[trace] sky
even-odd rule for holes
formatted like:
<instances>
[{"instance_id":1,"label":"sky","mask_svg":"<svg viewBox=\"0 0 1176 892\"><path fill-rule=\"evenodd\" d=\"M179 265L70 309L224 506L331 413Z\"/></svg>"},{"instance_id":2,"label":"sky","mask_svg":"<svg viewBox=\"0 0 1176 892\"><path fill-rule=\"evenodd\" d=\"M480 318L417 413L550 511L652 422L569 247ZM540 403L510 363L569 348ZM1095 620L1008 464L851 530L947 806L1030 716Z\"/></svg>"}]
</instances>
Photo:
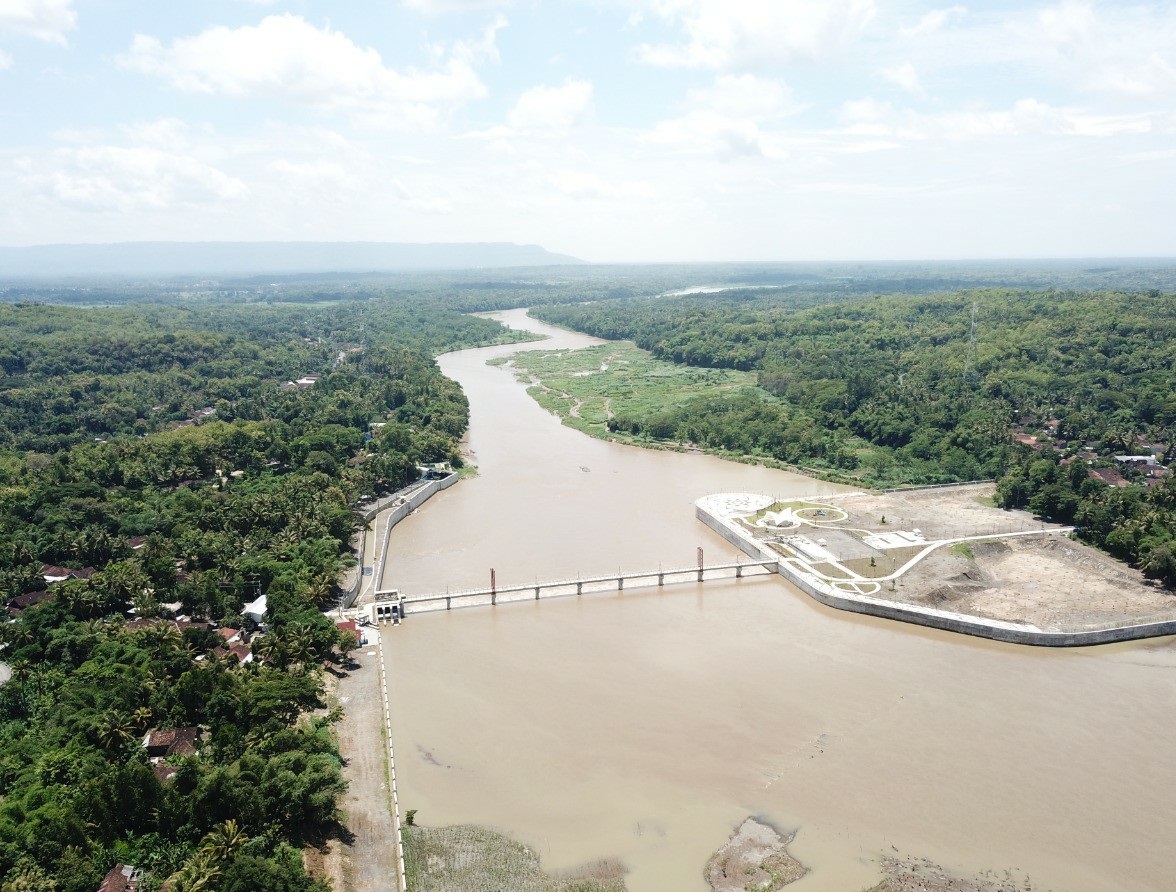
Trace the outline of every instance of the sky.
<instances>
[{"instance_id":1,"label":"sky","mask_svg":"<svg viewBox=\"0 0 1176 892\"><path fill-rule=\"evenodd\" d=\"M859 0L293 0L0 0L0 245L153 240L283 240L525 243L594 262L1176 256L1176 3Z\"/></svg>"}]
</instances>

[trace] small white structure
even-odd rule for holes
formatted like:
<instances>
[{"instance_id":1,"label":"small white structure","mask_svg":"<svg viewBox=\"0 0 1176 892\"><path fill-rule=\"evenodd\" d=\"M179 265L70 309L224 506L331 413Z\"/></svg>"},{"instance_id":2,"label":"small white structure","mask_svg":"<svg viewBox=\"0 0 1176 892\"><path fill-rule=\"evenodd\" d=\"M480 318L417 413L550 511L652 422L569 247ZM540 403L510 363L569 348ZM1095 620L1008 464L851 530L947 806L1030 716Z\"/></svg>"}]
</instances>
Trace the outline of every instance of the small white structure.
<instances>
[{"instance_id":1,"label":"small white structure","mask_svg":"<svg viewBox=\"0 0 1176 892\"><path fill-rule=\"evenodd\" d=\"M263 594L253 602L245 604L242 610L242 615L254 622L259 624L263 622L267 611L267 596Z\"/></svg>"}]
</instances>

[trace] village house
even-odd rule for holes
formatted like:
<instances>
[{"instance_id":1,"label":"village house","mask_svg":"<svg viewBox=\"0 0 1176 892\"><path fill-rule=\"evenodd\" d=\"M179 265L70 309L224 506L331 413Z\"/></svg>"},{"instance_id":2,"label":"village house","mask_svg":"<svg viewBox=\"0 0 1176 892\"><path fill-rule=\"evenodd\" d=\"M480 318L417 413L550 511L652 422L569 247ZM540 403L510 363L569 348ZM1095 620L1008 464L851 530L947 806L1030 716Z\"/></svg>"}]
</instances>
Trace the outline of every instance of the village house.
<instances>
[{"instance_id":1,"label":"village house","mask_svg":"<svg viewBox=\"0 0 1176 892\"><path fill-rule=\"evenodd\" d=\"M176 729L153 729L146 734L142 743L149 759L153 762L159 761L173 755L188 756L195 754L199 731L195 726Z\"/></svg>"},{"instance_id":2,"label":"village house","mask_svg":"<svg viewBox=\"0 0 1176 892\"><path fill-rule=\"evenodd\" d=\"M1140 467L1157 465L1158 461L1154 455L1149 454L1147 455L1117 455L1113 456L1114 460L1121 465Z\"/></svg>"},{"instance_id":3,"label":"village house","mask_svg":"<svg viewBox=\"0 0 1176 892\"><path fill-rule=\"evenodd\" d=\"M136 892L142 872L136 867L119 863L110 870L98 888L97 892Z\"/></svg>"},{"instance_id":4,"label":"village house","mask_svg":"<svg viewBox=\"0 0 1176 892\"><path fill-rule=\"evenodd\" d=\"M1091 468L1088 473L1088 477L1099 480L1109 486L1118 487L1125 487L1129 485L1128 481L1116 470L1112 468Z\"/></svg>"},{"instance_id":5,"label":"village house","mask_svg":"<svg viewBox=\"0 0 1176 892\"><path fill-rule=\"evenodd\" d=\"M80 569L74 569L50 565L43 565L40 569L40 574L44 579L46 584L50 585L70 579L87 579L96 572L94 567L87 567Z\"/></svg>"},{"instance_id":6,"label":"village house","mask_svg":"<svg viewBox=\"0 0 1176 892\"><path fill-rule=\"evenodd\" d=\"M23 610L41 603L50 602L56 598L56 594L48 591L38 591L16 596L9 599L6 604L8 615L13 618L18 617Z\"/></svg>"},{"instance_id":7,"label":"village house","mask_svg":"<svg viewBox=\"0 0 1176 892\"><path fill-rule=\"evenodd\" d=\"M231 656L237 660L238 665L244 665L248 663L253 662L254 658L250 647L246 644L238 642L225 647L218 647L213 650L214 655L219 659L224 659Z\"/></svg>"}]
</instances>

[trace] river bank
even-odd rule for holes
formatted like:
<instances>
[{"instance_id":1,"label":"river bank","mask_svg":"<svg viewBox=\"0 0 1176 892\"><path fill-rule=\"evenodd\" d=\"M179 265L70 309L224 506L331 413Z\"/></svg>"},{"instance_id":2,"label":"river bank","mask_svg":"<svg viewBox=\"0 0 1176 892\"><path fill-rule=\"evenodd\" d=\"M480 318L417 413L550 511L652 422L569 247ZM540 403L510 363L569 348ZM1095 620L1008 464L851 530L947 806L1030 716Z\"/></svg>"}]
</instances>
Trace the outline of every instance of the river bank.
<instances>
[{"instance_id":1,"label":"river bank","mask_svg":"<svg viewBox=\"0 0 1176 892\"><path fill-rule=\"evenodd\" d=\"M1167 843L1176 825L1164 798L1176 775L1165 749L1168 684L1176 651L1167 640L1059 653L1018 648L826 609L773 576L596 597L416 616L390 632L388 662L401 802L431 824L489 826L524 844L555 874L605 857L625 864L629 892L707 892L701 868L748 813L799 831L789 850L811 872L788 888L803 892L846 892L874 887L886 878L877 859L896 850L926 856L955 878L1008 868L1049 888L1077 892L1160 892L1168 887ZM580 436L536 405L509 373L484 365L498 348L442 356L442 369L462 384L472 405L468 447L481 474L430 499L391 538L387 585L417 592L484 586L493 567L502 582L575 577L578 571L688 565L701 545L711 561L735 550L693 518L693 501L710 492L764 492L775 499L834 494L842 488L789 474L695 455L632 449ZM592 342L558 331L541 349ZM1149 765L1146 778L1130 766Z\"/></svg>"},{"instance_id":2,"label":"river bank","mask_svg":"<svg viewBox=\"0 0 1176 892\"><path fill-rule=\"evenodd\" d=\"M884 489L919 484L947 482L941 474L916 479L900 471L893 461L882 461L875 446L857 436L839 438L838 458L831 461L812 451L800 464L780 459L779 440L768 442L757 436L766 423L749 406L786 420L793 409L758 386L756 373L691 366L660 360L628 341L611 341L575 349L536 349L493 358L490 363L510 369L537 402L571 428L600 439L643 448L713 455L731 461L756 464L846 485ZM674 421L677 408L699 403L723 407L716 417L725 418L717 432L707 423ZM808 424L800 430L790 428L790 437L799 440L814 432ZM725 414L743 412L739 418Z\"/></svg>"}]
</instances>

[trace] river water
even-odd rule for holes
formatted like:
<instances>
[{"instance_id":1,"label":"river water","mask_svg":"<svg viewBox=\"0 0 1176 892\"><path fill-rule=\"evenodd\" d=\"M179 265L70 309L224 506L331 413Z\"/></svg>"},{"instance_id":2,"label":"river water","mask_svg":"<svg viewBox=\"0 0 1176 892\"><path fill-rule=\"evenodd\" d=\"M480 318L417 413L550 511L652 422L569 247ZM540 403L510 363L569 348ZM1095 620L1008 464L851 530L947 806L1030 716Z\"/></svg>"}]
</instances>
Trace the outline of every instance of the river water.
<instances>
[{"instance_id":1,"label":"river water","mask_svg":"<svg viewBox=\"0 0 1176 892\"><path fill-rule=\"evenodd\" d=\"M776 577L760 577L412 616L387 636L401 809L416 808L423 824L479 823L497 828L532 846L551 870L611 857L625 862L631 892L706 892L700 869L743 817L752 813L797 836L791 850L812 872L789 892L853 892L878 881L878 855L900 853L930 858L953 870L1030 878L1033 888L1093 892L1174 888L1176 647L1172 639L1059 652L1005 645L839 612L820 606ZM716 490L789 496L829 493L837 488L801 476L694 455L644 450L597 441L568 428L536 405L508 370L484 364L519 345L460 351L440 358L443 371L462 385L471 402L470 450L481 474L434 497L393 533L384 582L411 594L487 586L492 566L500 585L693 563L699 545L710 563L735 558L734 549L694 518L693 500ZM521 349L587 346L600 341L546 327L515 310L496 317L552 337Z\"/></svg>"}]
</instances>

